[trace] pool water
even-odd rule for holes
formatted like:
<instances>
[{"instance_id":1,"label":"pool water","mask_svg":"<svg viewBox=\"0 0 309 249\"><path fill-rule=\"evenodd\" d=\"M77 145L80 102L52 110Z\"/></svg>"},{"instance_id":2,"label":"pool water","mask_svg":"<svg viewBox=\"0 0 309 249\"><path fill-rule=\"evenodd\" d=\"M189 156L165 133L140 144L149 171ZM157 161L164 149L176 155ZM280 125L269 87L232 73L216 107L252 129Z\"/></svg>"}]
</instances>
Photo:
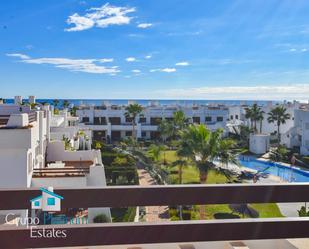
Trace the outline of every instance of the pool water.
<instances>
[{"instance_id":1,"label":"pool water","mask_svg":"<svg viewBox=\"0 0 309 249\"><path fill-rule=\"evenodd\" d=\"M277 176L284 180L284 181L291 182L309 182L309 171L305 171L294 167L293 168L276 163L270 162L266 162L251 158L241 158L239 161L242 166L259 171L262 171L270 174L271 175Z\"/></svg>"}]
</instances>

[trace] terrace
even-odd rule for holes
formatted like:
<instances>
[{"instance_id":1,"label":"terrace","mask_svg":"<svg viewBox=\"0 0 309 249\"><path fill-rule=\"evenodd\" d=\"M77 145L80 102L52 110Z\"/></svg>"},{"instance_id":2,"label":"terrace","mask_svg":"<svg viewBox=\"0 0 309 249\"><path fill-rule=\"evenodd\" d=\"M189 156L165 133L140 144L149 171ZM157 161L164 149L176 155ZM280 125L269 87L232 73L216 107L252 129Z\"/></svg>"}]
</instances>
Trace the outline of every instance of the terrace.
<instances>
[{"instance_id":1,"label":"terrace","mask_svg":"<svg viewBox=\"0 0 309 249\"><path fill-rule=\"evenodd\" d=\"M233 244L234 246L250 244L247 240L274 240L269 243L280 247L281 240L276 243L275 239L298 238L309 238L309 218L265 218L263 219L239 219L227 220L164 222L156 223L133 223L70 225L48 225L32 227L33 230L43 229L65 229L67 233L66 239L60 238L52 238L36 239L30 238L30 227L4 226L0 228L0 239L3 248L13 248L30 247L34 248L51 247L111 245L146 244L177 243L178 248L204 248L200 242L223 241L231 241L240 240L246 242ZM74 189L54 189L57 193L64 197L61 208L88 207L95 207L99 206L112 207L178 205L207 204L240 203L259 203L308 201L309 191L309 184L294 184L235 184L168 186L162 186L140 187L136 186ZM29 199L39 194L39 189L7 189L0 191L0 198L7 201L0 203L0 210L29 209ZM233 245L228 242L214 243L212 248L227 248L219 246ZM16 241L23 242L17 246ZM135 248L146 248L143 245ZM182 243L190 244L185 247ZM128 246L124 248L134 248ZM258 248L268 248L263 246Z\"/></svg>"}]
</instances>

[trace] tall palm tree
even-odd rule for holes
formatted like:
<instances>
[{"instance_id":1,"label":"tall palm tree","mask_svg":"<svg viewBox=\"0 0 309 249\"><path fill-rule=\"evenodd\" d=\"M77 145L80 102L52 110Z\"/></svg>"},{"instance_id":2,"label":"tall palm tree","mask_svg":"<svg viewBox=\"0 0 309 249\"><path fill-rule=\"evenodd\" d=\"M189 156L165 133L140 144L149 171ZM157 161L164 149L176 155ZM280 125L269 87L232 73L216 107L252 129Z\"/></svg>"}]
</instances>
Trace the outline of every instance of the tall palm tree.
<instances>
[{"instance_id":1,"label":"tall palm tree","mask_svg":"<svg viewBox=\"0 0 309 249\"><path fill-rule=\"evenodd\" d=\"M59 100L57 99L55 99L52 101L55 108L58 106L59 102Z\"/></svg>"},{"instance_id":2,"label":"tall palm tree","mask_svg":"<svg viewBox=\"0 0 309 249\"><path fill-rule=\"evenodd\" d=\"M178 110L173 113L173 135L174 137L178 135L179 131L183 130L186 127L188 123L188 119L186 118L185 114L182 110Z\"/></svg>"},{"instance_id":3,"label":"tall palm tree","mask_svg":"<svg viewBox=\"0 0 309 249\"><path fill-rule=\"evenodd\" d=\"M190 153L191 159L199 171L200 183L205 184L207 180L209 170L212 168L215 168L214 160L218 157L220 146L222 139L223 129L217 129L216 131L212 132L207 128L203 125L189 125L186 129L180 132L182 141L183 141L182 145L186 146L186 150ZM205 219L205 206L201 204L200 209L200 215L201 219Z\"/></svg>"},{"instance_id":4,"label":"tall palm tree","mask_svg":"<svg viewBox=\"0 0 309 249\"><path fill-rule=\"evenodd\" d=\"M258 114L257 119L258 122L259 120L259 132L262 133L262 125L264 118L264 114L265 112L264 111L260 111Z\"/></svg>"},{"instance_id":5,"label":"tall palm tree","mask_svg":"<svg viewBox=\"0 0 309 249\"><path fill-rule=\"evenodd\" d=\"M168 138L172 136L173 132L173 127L172 123L165 119L163 119L160 123L158 127L158 131L160 132L160 135L163 143L165 144Z\"/></svg>"},{"instance_id":6,"label":"tall palm tree","mask_svg":"<svg viewBox=\"0 0 309 249\"><path fill-rule=\"evenodd\" d=\"M271 110L268 114L268 118L267 119L269 123L276 123L277 127L278 144L280 144L280 128L281 124L285 124L287 120L289 120L291 116L290 114L286 112L287 110L284 106L280 105Z\"/></svg>"},{"instance_id":7,"label":"tall palm tree","mask_svg":"<svg viewBox=\"0 0 309 249\"><path fill-rule=\"evenodd\" d=\"M64 100L63 103L63 108L68 108L70 104L71 103L67 100Z\"/></svg>"},{"instance_id":8,"label":"tall palm tree","mask_svg":"<svg viewBox=\"0 0 309 249\"><path fill-rule=\"evenodd\" d=\"M143 111L143 107L141 105L137 104L130 104L124 109L126 110L125 115L126 118L130 118L132 123L132 137L136 139L135 127L136 125L136 119Z\"/></svg>"},{"instance_id":9,"label":"tall palm tree","mask_svg":"<svg viewBox=\"0 0 309 249\"><path fill-rule=\"evenodd\" d=\"M255 103L251 108L247 108L245 109L246 111L245 117L250 120L251 129L255 130L253 131L256 132L257 132L257 121L260 121L261 116L263 116L263 112L259 106Z\"/></svg>"},{"instance_id":10,"label":"tall palm tree","mask_svg":"<svg viewBox=\"0 0 309 249\"><path fill-rule=\"evenodd\" d=\"M181 141L181 144L176 152L176 153L179 158L179 159L175 161L175 165L178 165L179 183L179 184L183 184L182 183L183 167L187 165L188 163L188 159L190 158L191 154L190 148L189 147L186 143L186 141Z\"/></svg>"}]
</instances>

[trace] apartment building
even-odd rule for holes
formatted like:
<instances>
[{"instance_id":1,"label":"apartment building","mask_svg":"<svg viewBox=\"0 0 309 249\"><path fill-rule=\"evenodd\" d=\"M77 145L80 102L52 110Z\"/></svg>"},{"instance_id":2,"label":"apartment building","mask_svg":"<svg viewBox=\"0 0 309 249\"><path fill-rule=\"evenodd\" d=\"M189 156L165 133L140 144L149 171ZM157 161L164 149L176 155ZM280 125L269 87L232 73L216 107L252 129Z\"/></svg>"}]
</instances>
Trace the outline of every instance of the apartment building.
<instances>
[{"instance_id":1,"label":"apartment building","mask_svg":"<svg viewBox=\"0 0 309 249\"><path fill-rule=\"evenodd\" d=\"M212 106L200 105L183 106L179 105L160 105L151 103L147 106L145 106L141 116L136 119L136 133L138 138L143 139L156 139L159 137L158 126L163 119L172 120L174 112L180 110L184 112L190 123L206 124L210 129L214 130L218 128L223 128L227 133L226 125L228 118L228 107L221 105L216 105ZM125 117L126 106L115 105L111 105L105 103L101 106L80 106L76 113L80 120L85 126L90 128L93 132L92 136L93 140L102 141L108 140L117 141L126 137L132 136L132 120Z\"/></svg>"},{"instance_id":2,"label":"apartment building","mask_svg":"<svg viewBox=\"0 0 309 249\"><path fill-rule=\"evenodd\" d=\"M99 187L106 186L104 167L102 163L100 151L91 150L91 140L85 139L91 135L88 130L83 130L74 125L78 119L69 117L67 112L65 111L59 115L54 115L49 105L38 105L34 110L29 106L21 105L21 97L15 97L15 104L0 104L0 167L1 171L0 180L0 188L17 188L40 187L73 187L80 188L88 186L94 186ZM88 208L87 213L89 222L92 222L94 217L98 214L104 214L110 218L110 212L108 208ZM27 210L14 210L13 213L20 217L24 218L28 215ZM0 211L0 217L13 211ZM65 136L69 148L66 148L62 137ZM63 119L63 122L58 121Z\"/></svg>"}]
</instances>

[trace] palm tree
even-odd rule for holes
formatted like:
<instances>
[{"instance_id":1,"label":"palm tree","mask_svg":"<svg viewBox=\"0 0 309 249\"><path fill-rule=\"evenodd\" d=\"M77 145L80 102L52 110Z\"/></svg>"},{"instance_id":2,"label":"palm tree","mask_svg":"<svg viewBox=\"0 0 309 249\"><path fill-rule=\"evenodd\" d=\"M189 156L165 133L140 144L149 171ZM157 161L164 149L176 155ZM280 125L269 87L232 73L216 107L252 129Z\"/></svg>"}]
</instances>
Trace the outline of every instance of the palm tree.
<instances>
[{"instance_id":1,"label":"palm tree","mask_svg":"<svg viewBox=\"0 0 309 249\"><path fill-rule=\"evenodd\" d=\"M176 155L177 155L179 159L175 161L174 165L178 165L179 180L179 184L183 184L182 183L183 167L187 165L188 163L188 159L189 159L191 155L191 151L188 145L187 145L185 140L181 140L180 143L180 145L177 151L176 150Z\"/></svg>"},{"instance_id":2,"label":"palm tree","mask_svg":"<svg viewBox=\"0 0 309 249\"><path fill-rule=\"evenodd\" d=\"M142 113L143 109L143 107L141 105L137 104L130 104L124 109L126 110L125 115L126 118L130 118L132 123L132 137L136 139L135 131L136 121L137 116L138 116Z\"/></svg>"},{"instance_id":3,"label":"palm tree","mask_svg":"<svg viewBox=\"0 0 309 249\"><path fill-rule=\"evenodd\" d=\"M160 155L164 148L162 145L157 145L153 144L149 147L148 154L149 155L153 158L153 160L156 162L158 162L160 157Z\"/></svg>"},{"instance_id":4,"label":"palm tree","mask_svg":"<svg viewBox=\"0 0 309 249\"><path fill-rule=\"evenodd\" d=\"M54 107L56 108L58 106L59 102L59 100L58 99L54 99L53 102Z\"/></svg>"},{"instance_id":5,"label":"palm tree","mask_svg":"<svg viewBox=\"0 0 309 249\"><path fill-rule=\"evenodd\" d=\"M192 161L199 170L200 183L205 184L207 180L209 170L216 167L213 162L217 158L219 154L220 146L222 139L223 129L217 129L216 131L212 132L207 128L203 125L189 125L186 129L180 132L182 141L183 141L182 145L186 146L186 150L190 155ZM201 204L200 209L200 213L201 219L205 219L205 206Z\"/></svg>"},{"instance_id":6,"label":"palm tree","mask_svg":"<svg viewBox=\"0 0 309 249\"><path fill-rule=\"evenodd\" d=\"M260 128L259 126L259 132L262 133L262 125L264 118L264 114L265 112L264 111L260 111L258 114L257 119L258 122L259 120L259 124Z\"/></svg>"},{"instance_id":7,"label":"palm tree","mask_svg":"<svg viewBox=\"0 0 309 249\"><path fill-rule=\"evenodd\" d=\"M188 119L186 118L185 114L182 110L178 110L173 113L173 137L177 137L177 136L181 130L182 130L186 127L188 123Z\"/></svg>"},{"instance_id":8,"label":"palm tree","mask_svg":"<svg viewBox=\"0 0 309 249\"><path fill-rule=\"evenodd\" d=\"M69 107L70 103L68 100L64 100L63 103L63 108L65 109Z\"/></svg>"},{"instance_id":9,"label":"palm tree","mask_svg":"<svg viewBox=\"0 0 309 249\"><path fill-rule=\"evenodd\" d=\"M250 120L251 129L255 130L253 131L256 132L257 132L257 121L260 121L261 117L263 114L264 113L259 106L255 103L251 108L247 108L245 109L246 111L245 117Z\"/></svg>"},{"instance_id":10,"label":"palm tree","mask_svg":"<svg viewBox=\"0 0 309 249\"><path fill-rule=\"evenodd\" d=\"M277 127L278 144L280 144L280 128L281 124L285 124L288 119L290 119L291 115L288 113L286 113L287 109L284 106L280 105L271 110L268 114L268 118L267 119L269 123L276 123Z\"/></svg>"},{"instance_id":11,"label":"palm tree","mask_svg":"<svg viewBox=\"0 0 309 249\"><path fill-rule=\"evenodd\" d=\"M168 120L164 119L160 122L160 123L158 127L158 130L160 133L161 138L163 143L165 144L168 138L172 136L173 130L173 125Z\"/></svg>"}]
</instances>

